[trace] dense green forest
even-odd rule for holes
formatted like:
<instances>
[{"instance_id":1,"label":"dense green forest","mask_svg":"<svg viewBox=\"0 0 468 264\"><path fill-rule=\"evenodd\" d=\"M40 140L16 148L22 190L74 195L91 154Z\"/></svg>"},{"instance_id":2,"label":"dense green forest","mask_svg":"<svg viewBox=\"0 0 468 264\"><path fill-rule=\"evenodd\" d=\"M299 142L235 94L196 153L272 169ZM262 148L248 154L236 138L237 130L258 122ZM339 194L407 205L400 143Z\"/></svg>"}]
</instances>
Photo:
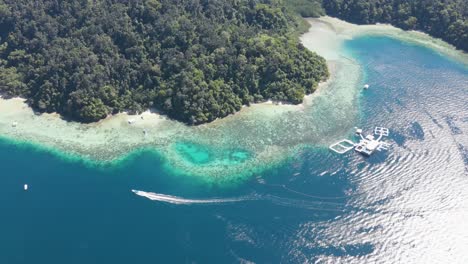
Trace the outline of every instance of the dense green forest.
<instances>
[{"instance_id":1,"label":"dense green forest","mask_svg":"<svg viewBox=\"0 0 468 264\"><path fill-rule=\"evenodd\" d=\"M423 31L435 37L441 38L462 50L468 51L468 0L323 0L323 6L329 15L343 19L347 21L360 24L389 23L406 30L414 29Z\"/></svg>"},{"instance_id":2,"label":"dense green forest","mask_svg":"<svg viewBox=\"0 0 468 264\"><path fill-rule=\"evenodd\" d=\"M277 0L78 0L68 1L46 0L0 0L0 91L3 95L26 97L30 105L38 112L57 112L69 119L85 122L93 122L120 111L140 112L149 108L153 108L175 119L191 124L198 124L211 121L238 111L242 105L271 99L293 103L301 103L304 95L313 92L319 82L329 77L325 60L316 54L306 50L295 36L301 22L294 13L295 9ZM310 8L304 15L311 15L314 8Z\"/></svg>"},{"instance_id":3,"label":"dense green forest","mask_svg":"<svg viewBox=\"0 0 468 264\"><path fill-rule=\"evenodd\" d=\"M57 112L70 119L85 122L97 121L112 113L123 111L134 113L153 108L175 119L191 124L205 123L238 111L241 106L270 99L300 104L304 95L313 92L319 82L329 77L324 59L304 48L297 39L297 33L305 29L305 24L297 17L328 14L351 22L363 24L381 22L393 24L404 29L417 29L443 39L463 50L468 51L467 0L206 0L78 0L68 1L46 0L0 0L0 93L7 96L23 96L37 112Z\"/></svg>"},{"instance_id":4,"label":"dense green forest","mask_svg":"<svg viewBox=\"0 0 468 264\"><path fill-rule=\"evenodd\" d=\"M291 10L295 13L303 17L317 17L325 15L325 12L323 8L322 9L322 4L321 0L283 0L283 2L287 8Z\"/></svg>"}]
</instances>

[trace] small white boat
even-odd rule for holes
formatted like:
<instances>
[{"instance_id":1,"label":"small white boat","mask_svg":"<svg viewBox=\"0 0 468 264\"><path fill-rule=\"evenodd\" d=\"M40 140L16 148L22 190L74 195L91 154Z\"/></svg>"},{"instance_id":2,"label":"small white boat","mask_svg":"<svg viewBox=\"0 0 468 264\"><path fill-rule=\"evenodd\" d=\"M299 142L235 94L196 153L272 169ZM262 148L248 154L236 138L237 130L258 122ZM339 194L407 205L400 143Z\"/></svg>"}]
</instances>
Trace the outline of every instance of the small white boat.
<instances>
[{"instance_id":1,"label":"small white boat","mask_svg":"<svg viewBox=\"0 0 468 264\"><path fill-rule=\"evenodd\" d=\"M368 89L370 87L369 84L365 84L364 87L364 89Z\"/></svg>"},{"instance_id":2,"label":"small white boat","mask_svg":"<svg viewBox=\"0 0 468 264\"><path fill-rule=\"evenodd\" d=\"M27 191L28 189L28 185L26 184L24 184L24 190Z\"/></svg>"}]
</instances>

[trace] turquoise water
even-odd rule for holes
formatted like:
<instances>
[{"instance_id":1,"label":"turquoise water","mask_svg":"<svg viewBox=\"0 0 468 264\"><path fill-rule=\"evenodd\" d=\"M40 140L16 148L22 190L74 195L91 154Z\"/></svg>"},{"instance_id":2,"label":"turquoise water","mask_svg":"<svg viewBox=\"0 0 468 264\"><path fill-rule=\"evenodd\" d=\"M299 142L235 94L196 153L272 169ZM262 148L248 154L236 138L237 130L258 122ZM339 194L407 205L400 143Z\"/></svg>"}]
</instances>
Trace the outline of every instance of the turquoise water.
<instances>
[{"instance_id":1,"label":"turquoise water","mask_svg":"<svg viewBox=\"0 0 468 264\"><path fill-rule=\"evenodd\" d=\"M148 151L139 152L116 165L100 165L64 159L29 145L17 145L0 140L0 263L236 263L247 261L258 263L325 263L467 263L468 227L466 221L468 214L468 71L467 67L423 47L406 44L386 37L362 37L346 43L346 49L360 65L371 88L360 95L360 122L356 125L369 132L376 125L390 127L392 149L366 159L353 153L338 156L322 148L306 148L279 167L259 173L247 181L230 185L202 181L189 176L176 176L165 170L165 160ZM188 162L202 166L215 162L227 165L245 161L252 154L242 149L212 148L192 142L181 142L172 146ZM134 194L132 189L167 195L166 202L150 200ZM30 186L27 192L22 189L25 182Z\"/></svg>"},{"instance_id":2,"label":"turquoise water","mask_svg":"<svg viewBox=\"0 0 468 264\"><path fill-rule=\"evenodd\" d=\"M202 145L190 142L177 142L174 147L176 149L177 153L181 155L185 161L187 161L193 164L202 166L206 164L212 163L216 163L225 165L229 165L238 164L243 162L249 159L251 155L248 151L241 149L229 149L221 147L213 148L208 147L210 146Z\"/></svg>"}]
</instances>

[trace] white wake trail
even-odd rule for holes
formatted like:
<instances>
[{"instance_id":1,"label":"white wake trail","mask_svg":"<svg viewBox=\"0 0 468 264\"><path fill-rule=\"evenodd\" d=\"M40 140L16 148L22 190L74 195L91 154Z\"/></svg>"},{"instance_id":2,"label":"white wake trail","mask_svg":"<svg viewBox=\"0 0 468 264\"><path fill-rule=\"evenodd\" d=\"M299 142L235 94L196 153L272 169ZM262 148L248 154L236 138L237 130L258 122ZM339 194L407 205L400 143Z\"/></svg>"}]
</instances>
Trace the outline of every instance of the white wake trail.
<instances>
[{"instance_id":1,"label":"white wake trail","mask_svg":"<svg viewBox=\"0 0 468 264\"><path fill-rule=\"evenodd\" d=\"M342 212L345 208L345 203L332 202L316 201L301 200L279 197L271 195L251 195L235 198L193 199L186 199L181 197L156 193L137 190L132 190L132 192L139 196L155 201L179 205L202 204L216 204L233 203L247 201L267 201L276 205L293 208L322 211Z\"/></svg>"},{"instance_id":2,"label":"white wake trail","mask_svg":"<svg viewBox=\"0 0 468 264\"><path fill-rule=\"evenodd\" d=\"M201 204L224 203L228 203L239 202L249 200L253 200L253 197L226 198L224 199L187 199L180 197L162 194L155 193L136 190L132 190L132 192L139 196L147 198L151 200L169 203L174 204Z\"/></svg>"}]
</instances>

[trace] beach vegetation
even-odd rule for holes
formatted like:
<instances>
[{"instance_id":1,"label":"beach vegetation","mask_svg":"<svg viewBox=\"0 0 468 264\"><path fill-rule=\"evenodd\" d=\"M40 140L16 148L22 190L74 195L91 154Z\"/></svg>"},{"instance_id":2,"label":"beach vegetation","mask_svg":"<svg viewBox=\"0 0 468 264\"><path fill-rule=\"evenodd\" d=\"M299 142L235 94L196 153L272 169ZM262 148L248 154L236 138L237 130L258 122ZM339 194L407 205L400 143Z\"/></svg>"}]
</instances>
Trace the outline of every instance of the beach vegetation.
<instances>
[{"instance_id":1,"label":"beach vegetation","mask_svg":"<svg viewBox=\"0 0 468 264\"><path fill-rule=\"evenodd\" d=\"M329 15L354 23L361 24L389 23L406 30L419 30L427 33L435 37L440 38L452 44L456 47L467 52L468 48L468 2L465 0L323 0L323 5Z\"/></svg>"},{"instance_id":2,"label":"beach vegetation","mask_svg":"<svg viewBox=\"0 0 468 264\"><path fill-rule=\"evenodd\" d=\"M0 93L27 98L27 102L38 112L58 112L66 118L82 122L95 122L113 113L124 111L136 113L153 108L177 120L190 124L201 124L221 118L240 110L242 106L271 99L297 104L302 102L303 96L313 92L319 82L328 78L328 72L325 59L304 48L295 34L301 25L300 18L281 0L105 0L99 1L79 0L67 1L45 0L0 0Z\"/></svg>"}]
</instances>

